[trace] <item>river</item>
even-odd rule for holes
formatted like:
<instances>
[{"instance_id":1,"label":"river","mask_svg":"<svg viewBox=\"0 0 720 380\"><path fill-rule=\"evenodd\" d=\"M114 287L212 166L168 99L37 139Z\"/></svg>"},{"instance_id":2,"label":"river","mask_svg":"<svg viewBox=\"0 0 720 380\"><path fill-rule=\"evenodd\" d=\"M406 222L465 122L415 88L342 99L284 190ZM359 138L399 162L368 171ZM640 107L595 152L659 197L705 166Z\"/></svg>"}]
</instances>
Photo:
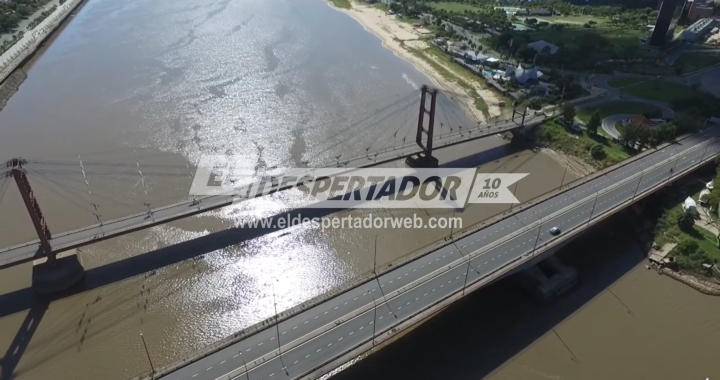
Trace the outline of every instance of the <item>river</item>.
<instances>
[{"instance_id":1,"label":"river","mask_svg":"<svg viewBox=\"0 0 720 380\"><path fill-rule=\"evenodd\" d=\"M382 47L378 40L350 18L315 0L282 0L250 1L90 0L27 68L28 77L0 114L0 150L5 160L18 155L28 159L29 177L52 231L56 233L187 198L193 166L203 154L239 155L258 168L315 165L401 143L400 136L412 138L418 84L429 83L429 79ZM378 264L389 262L447 236L448 230L332 230L323 232L296 228L251 239L238 238L229 229L238 219L270 215L304 203L295 193L282 193L80 249L87 272L86 290L48 303L31 297L29 264L1 271L0 278L0 351L4 350L3 371L12 371L18 380L126 379L151 370L139 334L143 332L154 366L164 366L274 314L273 298L282 311L338 286L371 269L374 238L378 233ZM575 178L546 154L515 150L499 138L489 138L437 153L441 162L481 166L483 171L531 173L516 188L519 200L529 200ZM13 184L0 204L0 245L7 246L33 239L33 231ZM461 215L466 227L506 210L507 204L470 207ZM448 99L440 97L440 115L448 123L470 123ZM382 215L450 216L449 211L395 210Z\"/></svg>"}]
</instances>

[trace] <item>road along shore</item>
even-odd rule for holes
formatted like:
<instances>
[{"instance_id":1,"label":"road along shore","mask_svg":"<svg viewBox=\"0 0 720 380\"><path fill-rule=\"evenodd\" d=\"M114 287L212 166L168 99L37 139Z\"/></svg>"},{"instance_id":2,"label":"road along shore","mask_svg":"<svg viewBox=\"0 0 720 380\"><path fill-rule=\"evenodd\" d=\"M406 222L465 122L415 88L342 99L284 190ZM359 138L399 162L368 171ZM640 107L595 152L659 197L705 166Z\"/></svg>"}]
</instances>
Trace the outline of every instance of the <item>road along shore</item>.
<instances>
[{"instance_id":1,"label":"road along shore","mask_svg":"<svg viewBox=\"0 0 720 380\"><path fill-rule=\"evenodd\" d=\"M22 67L36 52L43 44L68 18L82 4L88 0L68 0L66 3L60 6L50 15L31 31L29 31L9 49L0 56L0 112L8 100L17 90L27 76Z\"/></svg>"}]
</instances>

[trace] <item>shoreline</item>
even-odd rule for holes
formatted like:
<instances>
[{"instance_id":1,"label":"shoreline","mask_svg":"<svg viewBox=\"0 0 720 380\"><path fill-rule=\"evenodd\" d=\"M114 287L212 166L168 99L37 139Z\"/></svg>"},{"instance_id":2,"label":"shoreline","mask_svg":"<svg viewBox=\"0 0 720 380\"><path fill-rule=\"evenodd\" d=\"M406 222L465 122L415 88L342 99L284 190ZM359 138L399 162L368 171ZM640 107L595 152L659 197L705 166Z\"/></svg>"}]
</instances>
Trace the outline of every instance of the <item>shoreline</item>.
<instances>
[{"instance_id":1,"label":"shoreline","mask_svg":"<svg viewBox=\"0 0 720 380\"><path fill-rule=\"evenodd\" d=\"M399 58L411 64L416 69L427 76L431 81L433 85L447 92L457 93L467 95L466 99L452 98L470 118L475 120L479 123L487 123L488 119L484 113L475 106L475 100L472 95L467 89L455 82L444 77L428 63L416 56L408 49L424 49L430 46L419 38L422 36L409 25L400 21L380 10L371 6L358 4L351 2L352 9L345 9L334 6L331 2L326 2L330 7L349 16L361 25L367 31L381 40L382 46L386 48ZM479 96L488 105L488 113L491 118L501 115L499 104L502 100L494 93L485 87L478 81L473 81L472 86ZM427 57L453 74L453 70L428 56Z\"/></svg>"},{"instance_id":2,"label":"shoreline","mask_svg":"<svg viewBox=\"0 0 720 380\"><path fill-rule=\"evenodd\" d=\"M678 282L682 283L703 294L711 296L720 296L720 285L715 284L710 281L698 276L682 271L674 271L666 267L657 268L658 274L667 276Z\"/></svg>"},{"instance_id":3,"label":"shoreline","mask_svg":"<svg viewBox=\"0 0 720 380\"><path fill-rule=\"evenodd\" d=\"M4 66L0 67L0 85L4 85L7 79L19 68L23 68L25 63L34 56L37 51L43 46L46 40L54 35L55 31L62 27L73 13L87 1L85 0L70 0L57 8L53 13L48 16L38 25L30 31L29 31L18 41L0 56L0 62L5 62ZM10 99L8 97L3 99L3 103Z\"/></svg>"}]
</instances>

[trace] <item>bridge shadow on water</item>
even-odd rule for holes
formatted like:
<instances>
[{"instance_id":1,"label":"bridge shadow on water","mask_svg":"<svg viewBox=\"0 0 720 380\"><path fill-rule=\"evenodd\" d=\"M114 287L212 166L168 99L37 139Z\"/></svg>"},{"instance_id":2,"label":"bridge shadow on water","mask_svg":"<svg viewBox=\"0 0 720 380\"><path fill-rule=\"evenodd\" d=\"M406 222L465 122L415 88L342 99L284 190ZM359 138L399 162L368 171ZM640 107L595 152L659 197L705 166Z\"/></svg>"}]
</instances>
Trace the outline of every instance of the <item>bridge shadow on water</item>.
<instances>
[{"instance_id":1,"label":"bridge shadow on water","mask_svg":"<svg viewBox=\"0 0 720 380\"><path fill-rule=\"evenodd\" d=\"M363 359L331 378L335 380L349 380L379 378L406 379L432 379L475 380L485 378L503 367L511 359L530 347L545 334L552 333L557 325L578 311L644 260L645 252L632 234L617 235L622 231L633 231L630 225L623 226L623 215L618 215L565 247L558 255L561 261L578 269L580 285L572 292L546 305L534 300L521 291L511 277L479 290L455 303L404 337L371 356ZM582 357L576 358L570 345L566 350L568 366L582 363ZM608 245L608 234L615 232L614 243ZM629 317L634 318L632 312L628 310Z\"/></svg>"},{"instance_id":2,"label":"bridge shadow on water","mask_svg":"<svg viewBox=\"0 0 720 380\"><path fill-rule=\"evenodd\" d=\"M282 230L277 227L234 227L204 236L128 258L99 267L87 270L83 284L68 291L51 296L43 298L42 302L49 302L105 286L187 260L195 258ZM30 309L36 304L36 298L31 288L23 289L0 295L0 318L19 312ZM478 166L495 161L521 150L504 144L449 163L442 166L457 168ZM344 208L323 209L319 208L299 208L272 216L272 225L277 226L280 219L287 221L299 215L310 218L322 218L348 209Z\"/></svg>"}]
</instances>

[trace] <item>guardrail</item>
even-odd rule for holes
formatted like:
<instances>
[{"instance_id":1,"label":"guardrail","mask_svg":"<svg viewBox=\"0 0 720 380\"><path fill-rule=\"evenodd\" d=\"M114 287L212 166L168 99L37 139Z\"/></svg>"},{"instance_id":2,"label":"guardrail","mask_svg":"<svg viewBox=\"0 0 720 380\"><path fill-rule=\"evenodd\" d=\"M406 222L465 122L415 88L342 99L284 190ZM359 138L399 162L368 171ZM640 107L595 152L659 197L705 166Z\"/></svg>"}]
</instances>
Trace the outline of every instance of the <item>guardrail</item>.
<instances>
[{"instance_id":1,"label":"guardrail","mask_svg":"<svg viewBox=\"0 0 720 380\"><path fill-rule=\"evenodd\" d=\"M315 305L366 282L374 280L375 275L371 272L357 278L350 283L325 294L321 295L295 307L250 327L229 338L205 348L201 353L158 370L155 376L167 374L209 355L213 352L227 347L276 323L284 321ZM479 224L455 236L457 240L486 227L568 190L620 168L670 145L666 143L653 150L646 151L633 158L617 164L548 193L532 201L515 208L511 211L499 215L487 222ZM543 224L576 207L580 207L608 192L639 178L639 184L644 175L678 158L672 157L661 162L596 194L563 209L539 221L532 225L501 240L474 252L472 256L460 261L468 263L478 256L534 228L539 228ZM414 253L378 268L378 276L447 245L455 243L447 240L438 242ZM311 334L303 338L304 342L366 311L367 305L352 313L321 328L317 334ZM534 257L518 259L467 285L467 289L475 289L477 284L489 282L499 272L519 261L526 261ZM424 282L422 279L386 295L378 306ZM275 351L246 365L253 368L277 356L279 351ZM595 216L591 214L588 226L595 219L602 219L604 215L635 200L633 199ZM708 161L704 156L698 164L680 173L673 174L672 179L690 172ZM686 155L693 150L708 146L714 139L682 153ZM283 353L303 342L293 342L282 348ZM535 248L535 253L539 248L548 249L552 247L553 242ZM437 271L423 278L434 277L445 272L439 273ZM655 191L654 187L646 189L645 193ZM390 337L378 337L376 341L389 339ZM146 379L149 377L141 375L135 379ZM677 140L681 141L691 136L686 135ZM572 236L570 232L562 236ZM234 372L232 376L238 376Z\"/></svg>"},{"instance_id":2,"label":"guardrail","mask_svg":"<svg viewBox=\"0 0 720 380\"><path fill-rule=\"evenodd\" d=\"M27 58L33 54L40 45L64 20L75 8L85 0L71 0L60 6L49 16L38 25L31 31L26 32L24 36L0 56L0 84Z\"/></svg>"}]
</instances>

